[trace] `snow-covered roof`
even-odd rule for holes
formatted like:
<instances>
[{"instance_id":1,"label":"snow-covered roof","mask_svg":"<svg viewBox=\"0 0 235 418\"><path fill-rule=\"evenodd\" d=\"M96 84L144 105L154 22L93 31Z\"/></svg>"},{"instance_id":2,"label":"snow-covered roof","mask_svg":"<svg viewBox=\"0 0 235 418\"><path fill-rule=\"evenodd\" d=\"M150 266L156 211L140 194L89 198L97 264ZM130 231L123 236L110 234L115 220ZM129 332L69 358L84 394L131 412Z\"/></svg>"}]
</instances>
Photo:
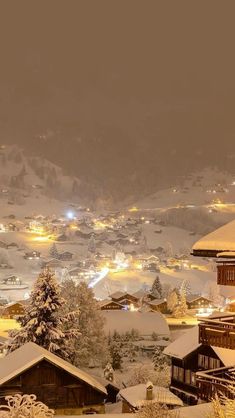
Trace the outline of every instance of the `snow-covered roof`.
<instances>
[{"instance_id":1,"label":"snow-covered roof","mask_svg":"<svg viewBox=\"0 0 235 418\"><path fill-rule=\"evenodd\" d=\"M0 359L0 385L2 385L11 379L28 369L42 360L45 359L51 363L64 370L75 377L83 381L92 387L105 394L107 394L105 387L90 375L74 366L68 362L60 358L54 354L32 342L29 342L9 354L5 357Z\"/></svg>"},{"instance_id":2,"label":"snow-covered roof","mask_svg":"<svg viewBox=\"0 0 235 418\"><path fill-rule=\"evenodd\" d=\"M201 344L199 344L198 331L198 326L194 326L196 327L191 328L188 330L181 336L165 348L164 353L165 354L171 357L173 357L181 359L185 358L186 356L197 349Z\"/></svg>"},{"instance_id":3,"label":"snow-covered roof","mask_svg":"<svg viewBox=\"0 0 235 418\"><path fill-rule=\"evenodd\" d=\"M148 304L151 305L157 306L162 304L163 303L167 301L164 299L155 299L150 301L149 300Z\"/></svg>"},{"instance_id":4,"label":"snow-covered roof","mask_svg":"<svg viewBox=\"0 0 235 418\"><path fill-rule=\"evenodd\" d=\"M188 303L189 302L190 303L195 301L201 298L205 299L209 301L210 301L209 299L204 297L205 296L197 295L187 295L186 299Z\"/></svg>"},{"instance_id":5,"label":"snow-covered roof","mask_svg":"<svg viewBox=\"0 0 235 418\"><path fill-rule=\"evenodd\" d=\"M169 335L169 328L167 322L165 318L161 313L157 312L142 312L134 311L116 310L111 311L102 311L102 315L105 319L105 330L106 334L113 333L115 330L120 333L124 333L133 329L138 330L141 336L149 336L154 332L160 335Z\"/></svg>"},{"instance_id":6,"label":"snow-covered roof","mask_svg":"<svg viewBox=\"0 0 235 418\"><path fill-rule=\"evenodd\" d=\"M125 400L133 407L138 409L147 404L154 402L168 405L172 405L183 406L183 401L179 398L168 389L161 387L157 386L153 386L153 400L146 400L146 384L141 384L133 386L120 390L119 395Z\"/></svg>"},{"instance_id":7,"label":"snow-covered roof","mask_svg":"<svg viewBox=\"0 0 235 418\"><path fill-rule=\"evenodd\" d=\"M220 258L235 258L235 251L223 251L225 252L218 253L217 256L218 258L222 257Z\"/></svg>"},{"instance_id":8,"label":"snow-covered roof","mask_svg":"<svg viewBox=\"0 0 235 418\"><path fill-rule=\"evenodd\" d=\"M227 251L235 251L235 220L234 220L210 233L197 241L192 248L194 253L201 250L208 251L224 252Z\"/></svg>"},{"instance_id":9,"label":"snow-covered roof","mask_svg":"<svg viewBox=\"0 0 235 418\"><path fill-rule=\"evenodd\" d=\"M181 359L181 360L201 346L200 342L199 344L198 325L186 331L181 337L176 340L167 346L164 350L164 354L168 355L168 356ZM235 350L212 346L211 347L215 353L221 361L226 367L231 366L235 364Z\"/></svg>"},{"instance_id":10,"label":"snow-covered roof","mask_svg":"<svg viewBox=\"0 0 235 418\"><path fill-rule=\"evenodd\" d=\"M127 292L117 291L115 292L110 295L110 298L117 299L118 299L125 296L126 295L128 294L126 293Z\"/></svg>"},{"instance_id":11,"label":"snow-covered roof","mask_svg":"<svg viewBox=\"0 0 235 418\"><path fill-rule=\"evenodd\" d=\"M139 289L139 290L133 293L132 296L134 296L136 298L140 299L147 295L147 292L145 290L141 289Z\"/></svg>"}]
</instances>

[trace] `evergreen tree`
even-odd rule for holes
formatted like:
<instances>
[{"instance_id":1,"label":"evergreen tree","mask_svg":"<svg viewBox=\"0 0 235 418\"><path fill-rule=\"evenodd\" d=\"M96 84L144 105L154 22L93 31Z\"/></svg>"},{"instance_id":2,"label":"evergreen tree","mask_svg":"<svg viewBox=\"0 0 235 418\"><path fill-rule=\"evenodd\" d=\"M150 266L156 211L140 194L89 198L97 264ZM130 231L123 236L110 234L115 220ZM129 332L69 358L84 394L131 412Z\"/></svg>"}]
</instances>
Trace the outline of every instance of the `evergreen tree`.
<instances>
[{"instance_id":1,"label":"evergreen tree","mask_svg":"<svg viewBox=\"0 0 235 418\"><path fill-rule=\"evenodd\" d=\"M187 312L186 293L186 287L185 282L184 280L181 286L179 294L178 305L174 308L173 313L173 315L177 318L183 317L185 316Z\"/></svg>"},{"instance_id":2,"label":"evergreen tree","mask_svg":"<svg viewBox=\"0 0 235 418\"><path fill-rule=\"evenodd\" d=\"M156 277L153 283L152 287L150 291L151 295L152 295L157 299L163 298L162 297L162 286L160 281L159 276L156 276Z\"/></svg>"},{"instance_id":3,"label":"evergreen tree","mask_svg":"<svg viewBox=\"0 0 235 418\"><path fill-rule=\"evenodd\" d=\"M62 308L64 304L64 301L60 294L60 288L54 276L50 271L46 270L40 274L35 283L29 300L29 305L26 307L24 315L17 320L22 325L20 329L11 333L8 348L9 352L13 351L28 342L33 342L55 354L67 360L72 355L71 342L79 334L71 328L67 331L63 331L63 325L68 321L68 317L62 315Z\"/></svg>"},{"instance_id":4,"label":"evergreen tree","mask_svg":"<svg viewBox=\"0 0 235 418\"><path fill-rule=\"evenodd\" d=\"M55 243L54 242L50 248L49 253L52 258L59 259L59 254Z\"/></svg>"},{"instance_id":5,"label":"evergreen tree","mask_svg":"<svg viewBox=\"0 0 235 418\"><path fill-rule=\"evenodd\" d=\"M122 358L121 349L120 351L121 346L120 343L113 341L110 346L110 353L112 361L112 366L114 370L118 370L121 369L122 365Z\"/></svg>"},{"instance_id":6,"label":"evergreen tree","mask_svg":"<svg viewBox=\"0 0 235 418\"><path fill-rule=\"evenodd\" d=\"M165 366L168 364L168 360L166 356L164 355L162 350L161 348L157 346L155 349L153 356L153 359L152 359L154 367L154 370L164 370Z\"/></svg>"},{"instance_id":7,"label":"evergreen tree","mask_svg":"<svg viewBox=\"0 0 235 418\"><path fill-rule=\"evenodd\" d=\"M167 300L167 309L172 313L177 305L178 303L178 296L176 291L174 290L168 295Z\"/></svg>"},{"instance_id":8,"label":"evergreen tree","mask_svg":"<svg viewBox=\"0 0 235 418\"><path fill-rule=\"evenodd\" d=\"M63 295L66 301L64 308L65 313L67 313L79 310L79 314L76 319L70 325L79 330L80 336L74 342L74 350L76 354L72 362L77 366L89 366L91 359L93 363L102 364L107 361L108 353L108 347L106 338L104 332L104 321L98 303L94 297L93 290L87 286L85 282L76 285L70 278L63 283Z\"/></svg>"},{"instance_id":9,"label":"evergreen tree","mask_svg":"<svg viewBox=\"0 0 235 418\"><path fill-rule=\"evenodd\" d=\"M112 366L111 363L107 363L107 364L104 369L104 375L105 379L110 381L113 382L114 380L114 371Z\"/></svg>"}]
</instances>

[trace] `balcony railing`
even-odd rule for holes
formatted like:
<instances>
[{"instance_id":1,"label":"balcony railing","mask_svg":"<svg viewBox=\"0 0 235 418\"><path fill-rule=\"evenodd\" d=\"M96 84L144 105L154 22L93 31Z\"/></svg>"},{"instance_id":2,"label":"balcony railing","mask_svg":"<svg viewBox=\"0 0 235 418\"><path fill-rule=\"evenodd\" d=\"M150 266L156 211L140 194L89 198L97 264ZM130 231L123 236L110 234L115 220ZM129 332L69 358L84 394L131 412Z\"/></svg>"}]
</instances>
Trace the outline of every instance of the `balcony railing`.
<instances>
[{"instance_id":1,"label":"balcony railing","mask_svg":"<svg viewBox=\"0 0 235 418\"><path fill-rule=\"evenodd\" d=\"M235 260L231 261L226 261L228 262L223 261L222 263L217 265L217 283L218 285L235 286Z\"/></svg>"},{"instance_id":2,"label":"balcony railing","mask_svg":"<svg viewBox=\"0 0 235 418\"><path fill-rule=\"evenodd\" d=\"M213 319L200 319L199 328L199 343L206 345L214 346L232 349L235 349L235 314L229 314L231 315L218 317Z\"/></svg>"},{"instance_id":3,"label":"balcony railing","mask_svg":"<svg viewBox=\"0 0 235 418\"><path fill-rule=\"evenodd\" d=\"M205 401L209 401L214 398L215 394L222 394L229 398L234 399L235 397L235 367L222 367L224 368L215 369L204 372L196 372L196 379L198 390L198 394L199 398Z\"/></svg>"}]
</instances>

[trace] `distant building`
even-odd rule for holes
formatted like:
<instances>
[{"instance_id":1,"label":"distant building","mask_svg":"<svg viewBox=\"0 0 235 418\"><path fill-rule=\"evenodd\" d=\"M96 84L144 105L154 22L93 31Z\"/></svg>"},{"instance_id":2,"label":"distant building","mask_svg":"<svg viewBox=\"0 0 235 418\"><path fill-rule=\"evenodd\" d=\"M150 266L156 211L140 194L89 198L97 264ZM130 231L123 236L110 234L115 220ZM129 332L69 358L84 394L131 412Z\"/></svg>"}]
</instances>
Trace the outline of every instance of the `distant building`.
<instances>
[{"instance_id":1,"label":"distant building","mask_svg":"<svg viewBox=\"0 0 235 418\"><path fill-rule=\"evenodd\" d=\"M155 299L153 300L148 301L150 302L146 302L147 306L149 307L151 311L156 312L166 313L167 311L167 304L166 300L162 299Z\"/></svg>"},{"instance_id":2,"label":"distant building","mask_svg":"<svg viewBox=\"0 0 235 418\"><path fill-rule=\"evenodd\" d=\"M21 303L17 302L11 302L1 308L0 313L3 318L13 319L14 317L24 315L25 311L25 307Z\"/></svg>"},{"instance_id":3,"label":"distant building","mask_svg":"<svg viewBox=\"0 0 235 418\"><path fill-rule=\"evenodd\" d=\"M25 259L30 260L35 259L39 259L41 257L41 253L38 251L33 251L29 252L26 252L24 256Z\"/></svg>"},{"instance_id":4,"label":"distant building","mask_svg":"<svg viewBox=\"0 0 235 418\"><path fill-rule=\"evenodd\" d=\"M59 259L62 261L71 261L73 257L73 253L69 252L70 251L66 251L60 254L59 255Z\"/></svg>"},{"instance_id":5,"label":"distant building","mask_svg":"<svg viewBox=\"0 0 235 418\"><path fill-rule=\"evenodd\" d=\"M209 308L213 306L213 302L209 299L199 295L187 295L186 300L187 305L188 309L198 309L196 310L203 308Z\"/></svg>"},{"instance_id":6,"label":"distant building","mask_svg":"<svg viewBox=\"0 0 235 418\"><path fill-rule=\"evenodd\" d=\"M101 310L108 310L106 311L113 310L120 310L124 309L124 306L121 304L112 300L101 300L103 301L99 301L99 305Z\"/></svg>"}]
</instances>

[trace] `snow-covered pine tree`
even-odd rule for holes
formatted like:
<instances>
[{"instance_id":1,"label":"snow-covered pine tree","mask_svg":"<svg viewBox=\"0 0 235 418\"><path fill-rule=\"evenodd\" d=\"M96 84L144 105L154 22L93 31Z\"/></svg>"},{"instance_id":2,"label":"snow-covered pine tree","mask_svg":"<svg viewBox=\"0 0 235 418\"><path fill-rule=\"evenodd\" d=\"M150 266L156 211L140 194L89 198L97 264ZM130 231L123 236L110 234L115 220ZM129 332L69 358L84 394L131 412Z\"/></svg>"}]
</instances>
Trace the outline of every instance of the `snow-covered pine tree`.
<instances>
[{"instance_id":1,"label":"snow-covered pine tree","mask_svg":"<svg viewBox=\"0 0 235 418\"><path fill-rule=\"evenodd\" d=\"M167 357L163 354L163 352L161 348L157 346L155 349L152 360L153 361L154 369L155 370L160 370L160 371L164 369L167 364L168 366L168 361Z\"/></svg>"},{"instance_id":2,"label":"snow-covered pine tree","mask_svg":"<svg viewBox=\"0 0 235 418\"><path fill-rule=\"evenodd\" d=\"M152 287L150 291L151 295L155 297L156 299L160 299L162 296L162 286L160 281L159 276L156 276L156 277L152 285Z\"/></svg>"},{"instance_id":3,"label":"snow-covered pine tree","mask_svg":"<svg viewBox=\"0 0 235 418\"><path fill-rule=\"evenodd\" d=\"M118 370L121 369L122 365L122 355L120 347L121 349L121 344L113 340L110 346L110 351L111 359L112 366L114 370Z\"/></svg>"},{"instance_id":4,"label":"snow-covered pine tree","mask_svg":"<svg viewBox=\"0 0 235 418\"><path fill-rule=\"evenodd\" d=\"M108 362L104 369L104 375L105 379L110 381L113 382L114 378L114 371L112 366L110 362Z\"/></svg>"},{"instance_id":5,"label":"snow-covered pine tree","mask_svg":"<svg viewBox=\"0 0 235 418\"><path fill-rule=\"evenodd\" d=\"M74 343L74 350L76 353L73 362L76 366L89 366L90 362L98 364L105 364L109 358L107 340L104 333L104 320L101 314L98 303L94 297L93 290L87 286L86 282L82 282L76 285L70 278L63 283L63 297L65 298L66 302L64 309L65 314L74 311L79 310L79 315L76 319L72 321L71 326L79 329L80 335Z\"/></svg>"},{"instance_id":6,"label":"snow-covered pine tree","mask_svg":"<svg viewBox=\"0 0 235 418\"><path fill-rule=\"evenodd\" d=\"M52 258L59 259L59 254L55 243L54 242L50 248L49 253Z\"/></svg>"},{"instance_id":7,"label":"snow-covered pine tree","mask_svg":"<svg viewBox=\"0 0 235 418\"><path fill-rule=\"evenodd\" d=\"M176 291L174 290L172 290L168 296L167 299L167 309L172 313L177 305L178 303L178 296Z\"/></svg>"},{"instance_id":8,"label":"snow-covered pine tree","mask_svg":"<svg viewBox=\"0 0 235 418\"><path fill-rule=\"evenodd\" d=\"M177 318L183 317L186 315L187 311L186 294L186 290L185 281L183 281L181 286L180 289L179 294L178 305L174 308L173 313L173 315Z\"/></svg>"},{"instance_id":9,"label":"snow-covered pine tree","mask_svg":"<svg viewBox=\"0 0 235 418\"><path fill-rule=\"evenodd\" d=\"M7 346L9 352L11 352L28 342L33 342L44 348L65 359L70 358L73 353L72 350L73 344L71 344L72 340L75 340L79 333L72 328L65 331L63 329L64 324L68 321L68 317L62 314L62 308L64 305L64 300L61 296L60 291L60 287L54 275L49 270L45 270L40 274L35 283L29 299L29 303L25 310L25 314L17 320L21 326L19 330L10 332L10 340Z\"/></svg>"}]
</instances>

